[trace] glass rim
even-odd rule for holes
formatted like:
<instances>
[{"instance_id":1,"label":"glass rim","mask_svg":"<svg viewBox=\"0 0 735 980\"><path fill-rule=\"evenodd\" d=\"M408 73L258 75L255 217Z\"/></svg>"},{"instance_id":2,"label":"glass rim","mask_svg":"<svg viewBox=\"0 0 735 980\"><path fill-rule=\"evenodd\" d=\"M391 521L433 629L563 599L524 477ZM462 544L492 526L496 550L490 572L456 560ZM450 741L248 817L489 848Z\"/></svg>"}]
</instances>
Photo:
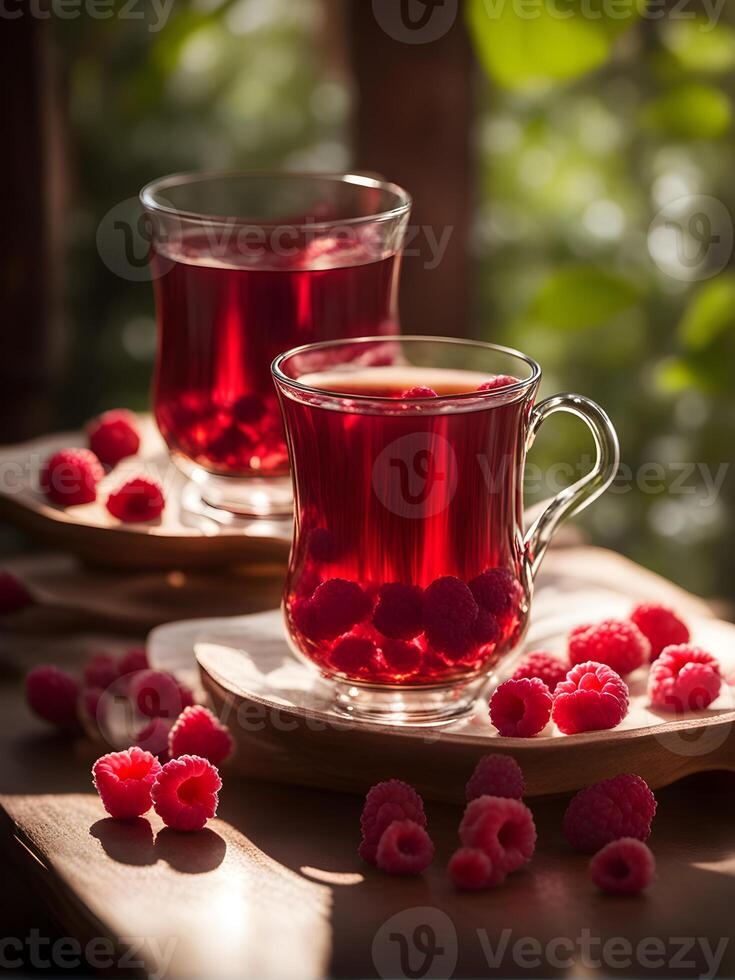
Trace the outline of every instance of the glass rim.
<instances>
[{"instance_id":1,"label":"glass rim","mask_svg":"<svg viewBox=\"0 0 735 980\"><path fill-rule=\"evenodd\" d=\"M228 170L224 171L190 171L175 173L158 178L144 185L139 194L139 200L146 211L204 224L221 225L234 223L244 227L276 227L285 226L306 230L326 230L332 228L393 220L409 212L413 204L412 196L398 184L361 174L278 171L250 171ZM157 199L157 195L169 188L209 181L234 178L264 178L280 180L327 181L381 190L394 195L399 202L396 206L372 214L330 221L292 222L281 220L255 220L235 215L214 215L174 207Z\"/></svg>"},{"instance_id":2,"label":"glass rim","mask_svg":"<svg viewBox=\"0 0 735 980\"><path fill-rule=\"evenodd\" d=\"M391 396L370 394L356 394L334 391L324 388L317 388L288 377L281 367L287 358L308 352L355 344L400 342L416 342L458 345L493 351L514 357L524 362L531 369L531 375L525 379L520 379L517 383L488 391L474 391L443 395L431 399L432 405L436 402L461 402L480 397L489 400L496 397L506 397L510 394L524 392L540 381L542 374L541 367L533 358L514 348L489 342L453 337L422 335L387 335L337 339L302 345L281 353L271 363L271 373L277 383L296 389L302 393L334 398L338 400L395 404L399 402L410 404L426 403L426 398L396 398Z\"/></svg>"}]
</instances>

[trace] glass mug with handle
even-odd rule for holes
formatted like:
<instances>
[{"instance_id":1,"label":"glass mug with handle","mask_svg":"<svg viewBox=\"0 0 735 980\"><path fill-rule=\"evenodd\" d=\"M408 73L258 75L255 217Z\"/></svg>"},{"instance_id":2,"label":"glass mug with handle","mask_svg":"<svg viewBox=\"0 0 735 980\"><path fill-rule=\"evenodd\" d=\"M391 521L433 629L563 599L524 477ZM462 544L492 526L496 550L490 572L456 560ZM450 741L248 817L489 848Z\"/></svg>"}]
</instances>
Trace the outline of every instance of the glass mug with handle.
<instances>
[{"instance_id":1,"label":"glass mug with handle","mask_svg":"<svg viewBox=\"0 0 735 980\"><path fill-rule=\"evenodd\" d=\"M559 394L535 404L542 369L529 356L496 345L456 339L405 336L391 339L372 337L309 345L279 355L272 368L283 414L295 493L295 531L284 596L287 631L292 648L334 683L337 707L353 716L399 724L430 724L454 718L469 710L492 670L519 644L527 627L535 574L556 527L600 495L614 479L619 461L618 441L610 420L598 405L576 394ZM592 432L598 455L590 473L556 495L528 530L523 530L523 481L526 455L543 420L560 410L580 417Z\"/></svg>"},{"instance_id":2,"label":"glass mug with handle","mask_svg":"<svg viewBox=\"0 0 735 980\"><path fill-rule=\"evenodd\" d=\"M146 186L140 196L150 223L151 255L159 335L153 396L155 418L175 462L196 484L209 514L231 523L232 515L267 516L290 513L292 502L286 447L277 400L270 377L270 363L279 352L299 344L367 334L388 335L398 333L397 291L401 254L411 203L409 195L398 186L363 176L237 173L194 173L165 177Z\"/></svg>"}]
</instances>

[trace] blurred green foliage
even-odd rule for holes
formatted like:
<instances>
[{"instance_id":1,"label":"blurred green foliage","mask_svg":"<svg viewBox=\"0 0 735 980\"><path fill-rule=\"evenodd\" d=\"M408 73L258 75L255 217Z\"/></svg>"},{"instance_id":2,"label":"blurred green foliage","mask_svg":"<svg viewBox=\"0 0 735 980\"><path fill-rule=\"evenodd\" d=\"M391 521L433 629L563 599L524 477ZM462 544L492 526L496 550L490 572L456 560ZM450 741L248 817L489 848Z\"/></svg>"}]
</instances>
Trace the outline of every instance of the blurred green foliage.
<instances>
[{"instance_id":1,"label":"blurred green foliage","mask_svg":"<svg viewBox=\"0 0 735 980\"><path fill-rule=\"evenodd\" d=\"M545 393L572 389L595 398L609 411L620 433L624 466L618 486L586 512L584 522L596 541L619 549L697 592L735 596L734 489L730 474L716 494L711 488L733 456L735 340L735 272L712 251L695 271L682 267L672 241L697 251L699 199L719 201L726 216L734 206L732 105L735 33L726 9L717 25L691 0L682 16L648 17L642 0L623 17L613 0L541 0L531 18L517 0L465 0L466 19L485 78L477 122L479 185L474 239L476 333L525 350L543 363ZM169 21L159 33L138 21L81 19L59 26L71 91L70 120L78 183L68 224L71 255L68 306L73 329L66 406L69 424L113 403L144 407L155 348L151 286L126 282L105 269L95 248L95 227L110 208L157 175L183 169L236 167L338 170L349 166L346 137L350 103L349 84L332 58L325 4L311 0L176 0ZM562 459L581 464L592 450L588 435L579 422L553 419L542 431L532 457L542 468ZM644 478L653 462L664 467L659 482Z\"/></svg>"}]
</instances>

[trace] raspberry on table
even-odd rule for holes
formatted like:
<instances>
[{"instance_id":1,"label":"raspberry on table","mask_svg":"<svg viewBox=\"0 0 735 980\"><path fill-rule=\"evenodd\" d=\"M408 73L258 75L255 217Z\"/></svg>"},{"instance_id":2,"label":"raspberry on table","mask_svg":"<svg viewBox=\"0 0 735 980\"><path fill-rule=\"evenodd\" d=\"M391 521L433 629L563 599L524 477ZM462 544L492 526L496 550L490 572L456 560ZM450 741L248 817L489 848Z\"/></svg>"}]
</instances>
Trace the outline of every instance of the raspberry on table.
<instances>
[{"instance_id":1,"label":"raspberry on table","mask_svg":"<svg viewBox=\"0 0 735 980\"><path fill-rule=\"evenodd\" d=\"M515 377L507 375L497 375L478 386L476 390L479 392L485 392L495 390L499 388L510 386L518 383L519 379Z\"/></svg>"},{"instance_id":2,"label":"raspberry on table","mask_svg":"<svg viewBox=\"0 0 735 980\"><path fill-rule=\"evenodd\" d=\"M162 513L165 507L165 501L162 489L156 482L142 477L137 477L126 482L117 490L109 495L106 504L108 512L114 517L125 523L147 522L157 519Z\"/></svg>"},{"instance_id":3,"label":"raspberry on table","mask_svg":"<svg viewBox=\"0 0 735 980\"><path fill-rule=\"evenodd\" d=\"M375 863L378 843L385 829L395 820L411 820L423 827L427 825L422 798L409 784L397 779L392 779L374 785L367 794L361 815L361 825L362 841L360 847L360 855L368 862Z\"/></svg>"},{"instance_id":4,"label":"raspberry on table","mask_svg":"<svg viewBox=\"0 0 735 980\"><path fill-rule=\"evenodd\" d=\"M76 680L69 674L52 665L44 665L36 668L29 672L26 678L25 687L28 705L37 716L63 729L72 730L78 726L77 704L79 693L79 686Z\"/></svg>"},{"instance_id":5,"label":"raspberry on table","mask_svg":"<svg viewBox=\"0 0 735 980\"><path fill-rule=\"evenodd\" d=\"M590 863L590 872L593 883L603 891L614 894L627 895L638 894L649 885L655 875L655 859L648 846L639 839L628 837L624 837L607 844L595 854Z\"/></svg>"},{"instance_id":6,"label":"raspberry on table","mask_svg":"<svg viewBox=\"0 0 735 980\"><path fill-rule=\"evenodd\" d=\"M456 888L463 891L479 891L500 883L505 879L504 873L499 880L489 856L481 848L462 847L455 851L450 860L447 867L448 876Z\"/></svg>"},{"instance_id":7,"label":"raspberry on table","mask_svg":"<svg viewBox=\"0 0 735 980\"><path fill-rule=\"evenodd\" d=\"M465 847L481 848L489 857L497 874L504 876L529 862L535 850L537 835L531 811L524 803L516 799L487 796L480 796L467 804L459 829L460 840Z\"/></svg>"},{"instance_id":8,"label":"raspberry on table","mask_svg":"<svg viewBox=\"0 0 735 980\"><path fill-rule=\"evenodd\" d=\"M377 846L376 863L381 870L392 875L419 875L428 867L433 858L434 846L424 826L410 819L392 821L381 835Z\"/></svg>"},{"instance_id":9,"label":"raspberry on table","mask_svg":"<svg viewBox=\"0 0 735 980\"><path fill-rule=\"evenodd\" d=\"M471 648L474 643L472 633L478 613L478 606L468 586L458 578L450 575L435 580L425 589L422 617L427 639L433 648L445 654L461 656Z\"/></svg>"},{"instance_id":10,"label":"raspberry on table","mask_svg":"<svg viewBox=\"0 0 735 980\"><path fill-rule=\"evenodd\" d=\"M150 669L147 653L144 648L133 648L129 650L119 659L117 667L119 676L123 677L131 674Z\"/></svg>"},{"instance_id":11,"label":"raspberry on table","mask_svg":"<svg viewBox=\"0 0 735 980\"><path fill-rule=\"evenodd\" d=\"M422 659L422 652L415 644L409 641L388 639L382 642L381 649L384 661L391 672L405 676L414 673L419 669Z\"/></svg>"},{"instance_id":12,"label":"raspberry on table","mask_svg":"<svg viewBox=\"0 0 735 980\"><path fill-rule=\"evenodd\" d=\"M373 625L384 635L392 639L412 640L422 631L423 589L415 585L395 582L382 585L378 592L378 602L373 614Z\"/></svg>"},{"instance_id":13,"label":"raspberry on table","mask_svg":"<svg viewBox=\"0 0 735 980\"><path fill-rule=\"evenodd\" d=\"M639 604L631 614L630 619L647 638L651 647L651 661L656 660L665 647L689 643L690 635L688 627L670 608L656 603Z\"/></svg>"},{"instance_id":14,"label":"raspberry on table","mask_svg":"<svg viewBox=\"0 0 735 980\"><path fill-rule=\"evenodd\" d=\"M610 842L623 837L632 837L644 841L650 836L651 824L656 812L657 804L653 794L645 780L635 774L622 774L600 782L578 792L569 803L563 819L563 831L571 846L582 852L593 853Z\"/></svg>"},{"instance_id":15,"label":"raspberry on table","mask_svg":"<svg viewBox=\"0 0 735 980\"><path fill-rule=\"evenodd\" d=\"M417 385L409 388L402 392L400 397L403 399L411 399L434 398L438 397L438 393L430 387L421 385Z\"/></svg>"},{"instance_id":16,"label":"raspberry on table","mask_svg":"<svg viewBox=\"0 0 735 980\"><path fill-rule=\"evenodd\" d=\"M192 755L184 755L165 764L159 773L152 788L151 794L155 811L167 826L180 831L193 831L202 829L210 818L215 817L219 800L218 795L222 782L217 768L204 758Z\"/></svg>"},{"instance_id":17,"label":"raspberry on table","mask_svg":"<svg viewBox=\"0 0 735 980\"><path fill-rule=\"evenodd\" d=\"M479 607L484 609L496 616L503 616L510 612L516 606L521 593L520 583L509 570L502 568L492 568L486 570L470 581L469 587Z\"/></svg>"},{"instance_id":18,"label":"raspberry on table","mask_svg":"<svg viewBox=\"0 0 735 980\"><path fill-rule=\"evenodd\" d=\"M117 679L119 675L119 669L117 661L110 655L101 653L92 656L85 666L83 675L85 685L105 689L111 686Z\"/></svg>"},{"instance_id":19,"label":"raspberry on table","mask_svg":"<svg viewBox=\"0 0 735 980\"><path fill-rule=\"evenodd\" d=\"M609 619L583 630L577 629L569 637L569 658L572 666L589 661L606 664L622 677L650 660L650 643L633 622Z\"/></svg>"},{"instance_id":20,"label":"raspberry on table","mask_svg":"<svg viewBox=\"0 0 735 980\"><path fill-rule=\"evenodd\" d=\"M565 678L569 668L561 659L545 651L533 651L524 656L519 665L512 676L513 679L530 678L537 678L543 681L553 694L557 684Z\"/></svg>"},{"instance_id":21,"label":"raspberry on table","mask_svg":"<svg viewBox=\"0 0 735 980\"><path fill-rule=\"evenodd\" d=\"M162 671L148 670L140 672L132 677L130 689L131 696L141 714L147 717L166 717L174 719L187 707L193 703L192 691L179 683L174 676Z\"/></svg>"},{"instance_id":22,"label":"raspberry on table","mask_svg":"<svg viewBox=\"0 0 735 980\"><path fill-rule=\"evenodd\" d=\"M155 755L160 759L169 760L169 734L173 724L172 720L168 718L157 717L152 719L136 733L134 741L135 745Z\"/></svg>"},{"instance_id":23,"label":"raspberry on table","mask_svg":"<svg viewBox=\"0 0 735 980\"><path fill-rule=\"evenodd\" d=\"M303 632L314 640L330 640L347 632L368 616L371 610L371 600L358 583L340 578L333 578L327 580L317 587L309 602L309 623L312 633Z\"/></svg>"},{"instance_id":24,"label":"raspberry on table","mask_svg":"<svg viewBox=\"0 0 735 980\"><path fill-rule=\"evenodd\" d=\"M614 728L621 722L628 712L629 700L628 687L619 675L606 664L587 662L575 665L568 673L565 680L558 683L553 696L552 719L562 733L569 734Z\"/></svg>"},{"instance_id":25,"label":"raspberry on table","mask_svg":"<svg viewBox=\"0 0 735 980\"><path fill-rule=\"evenodd\" d=\"M206 759L217 767L233 753L234 741L228 729L205 706L193 705L184 709L169 732L168 747L171 758L176 758L182 755L195 755Z\"/></svg>"},{"instance_id":26,"label":"raspberry on table","mask_svg":"<svg viewBox=\"0 0 735 980\"><path fill-rule=\"evenodd\" d=\"M132 819L145 813L151 808L152 802L151 792L156 778L161 772L160 762L151 754L137 747L132 747L124 751L110 753L98 759L92 769L93 781L105 808L110 816L121 819Z\"/></svg>"},{"instance_id":27,"label":"raspberry on table","mask_svg":"<svg viewBox=\"0 0 735 980\"><path fill-rule=\"evenodd\" d=\"M123 459L138 453L140 446L140 437L135 414L125 409L115 409L106 412L88 424L87 429L90 450L96 455L103 464L113 467Z\"/></svg>"},{"instance_id":28,"label":"raspberry on table","mask_svg":"<svg viewBox=\"0 0 735 980\"><path fill-rule=\"evenodd\" d=\"M525 793L525 781L521 768L512 756L496 753L483 756L478 762L472 775L466 784L465 793L468 803L482 795L520 799Z\"/></svg>"},{"instance_id":29,"label":"raspberry on table","mask_svg":"<svg viewBox=\"0 0 735 980\"><path fill-rule=\"evenodd\" d=\"M371 640L360 636L347 635L338 640L332 649L329 656L331 665L337 670L349 674L355 674L368 667L373 663L377 653L377 648Z\"/></svg>"},{"instance_id":30,"label":"raspberry on table","mask_svg":"<svg viewBox=\"0 0 735 980\"><path fill-rule=\"evenodd\" d=\"M715 657L700 648L686 644L666 647L651 666L648 681L648 695L652 707L681 714L687 711L696 711L705 709L718 697L721 686L721 671L719 663Z\"/></svg>"},{"instance_id":31,"label":"raspberry on table","mask_svg":"<svg viewBox=\"0 0 735 980\"><path fill-rule=\"evenodd\" d=\"M0 616L7 615L18 611L32 604L34 600L24 583L9 571L0 571Z\"/></svg>"},{"instance_id":32,"label":"raspberry on table","mask_svg":"<svg viewBox=\"0 0 735 980\"><path fill-rule=\"evenodd\" d=\"M95 502L97 495L97 485L104 476L104 471L96 455L88 449L70 448L59 451L51 456L42 469L40 479L41 488L51 502L64 506L73 506Z\"/></svg>"},{"instance_id":33,"label":"raspberry on table","mask_svg":"<svg viewBox=\"0 0 735 980\"><path fill-rule=\"evenodd\" d=\"M508 679L497 687L491 698L489 708L491 721L501 736L525 738L535 736L548 724L552 709L552 696L546 684L538 678Z\"/></svg>"}]
</instances>

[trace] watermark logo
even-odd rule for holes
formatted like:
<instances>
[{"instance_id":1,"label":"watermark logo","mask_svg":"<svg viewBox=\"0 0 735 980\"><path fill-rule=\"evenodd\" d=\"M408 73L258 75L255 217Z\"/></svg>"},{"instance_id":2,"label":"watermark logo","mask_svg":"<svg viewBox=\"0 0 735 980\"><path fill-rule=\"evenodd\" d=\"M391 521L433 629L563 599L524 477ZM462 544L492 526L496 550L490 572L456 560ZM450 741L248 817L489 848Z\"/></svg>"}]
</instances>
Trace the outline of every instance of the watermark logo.
<instances>
[{"instance_id":1,"label":"watermark logo","mask_svg":"<svg viewBox=\"0 0 735 980\"><path fill-rule=\"evenodd\" d=\"M98 225L96 239L98 252L103 262L112 273L129 282L149 282L166 274L174 263L159 253L155 267L150 262L151 245L154 238L154 221L143 209L137 197L131 197L117 204L107 212Z\"/></svg>"},{"instance_id":2,"label":"watermark logo","mask_svg":"<svg viewBox=\"0 0 735 980\"><path fill-rule=\"evenodd\" d=\"M373 15L384 32L397 41L410 44L422 44L434 42L444 36L451 28L455 21L458 10L458 0L372 0Z\"/></svg>"},{"instance_id":3,"label":"watermark logo","mask_svg":"<svg viewBox=\"0 0 735 980\"><path fill-rule=\"evenodd\" d=\"M660 270L670 278L685 282L697 282L712 278L722 272L729 263L733 252L733 222L731 214L723 202L711 196L703 195L685 195L666 204L656 216L649 229L648 238L649 253Z\"/></svg>"},{"instance_id":4,"label":"watermark logo","mask_svg":"<svg viewBox=\"0 0 735 980\"><path fill-rule=\"evenodd\" d=\"M397 516L418 519L424 519L443 512L450 505L457 489L458 471L456 456L452 446L442 435L426 432L416 432L401 437L386 446L376 458L372 470L372 481L373 491L386 509Z\"/></svg>"},{"instance_id":5,"label":"watermark logo","mask_svg":"<svg viewBox=\"0 0 735 980\"><path fill-rule=\"evenodd\" d=\"M452 921L444 912L434 907L414 907L395 914L382 925L375 935L372 946L372 960L377 973L383 978L405 978L409 980L423 980L427 978L444 978L451 977L456 967L458 946L456 929Z\"/></svg>"}]
</instances>

